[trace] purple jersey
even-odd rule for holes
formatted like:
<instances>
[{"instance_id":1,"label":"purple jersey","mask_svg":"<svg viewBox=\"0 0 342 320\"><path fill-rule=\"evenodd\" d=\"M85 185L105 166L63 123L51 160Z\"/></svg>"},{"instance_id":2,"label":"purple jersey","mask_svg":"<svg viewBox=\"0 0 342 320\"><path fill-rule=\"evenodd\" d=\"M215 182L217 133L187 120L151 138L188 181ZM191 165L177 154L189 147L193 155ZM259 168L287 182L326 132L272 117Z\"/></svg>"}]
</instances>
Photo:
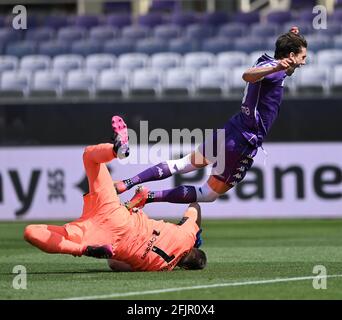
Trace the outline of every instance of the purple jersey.
<instances>
[{"instance_id":1,"label":"purple jersey","mask_svg":"<svg viewBox=\"0 0 342 320\"><path fill-rule=\"evenodd\" d=\"M283 93L283 85L286 75L285 71L280 71L266 76L260 80L254 83L247 83L245 89L244 95L240 112L231 118L230 123L241 132L244 137L253 145L260 146L264 138L268 132L271 126L278 115ZM257 61L253 67L260 67L277 66L277 60L264 53Z\"/></svg>"}]
</instances>

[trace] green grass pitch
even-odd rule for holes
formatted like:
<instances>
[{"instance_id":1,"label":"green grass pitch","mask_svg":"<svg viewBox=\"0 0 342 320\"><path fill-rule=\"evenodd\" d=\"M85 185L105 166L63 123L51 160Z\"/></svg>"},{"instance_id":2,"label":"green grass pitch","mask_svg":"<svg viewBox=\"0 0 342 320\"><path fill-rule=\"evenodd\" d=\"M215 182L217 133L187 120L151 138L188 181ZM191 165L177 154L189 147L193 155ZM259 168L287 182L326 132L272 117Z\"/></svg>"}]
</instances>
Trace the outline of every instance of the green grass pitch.
<instances>
[{"instance_id":1,"label":"green grass pitch","mask_svg":"<svg viewBox=\"0 0 342 320\"><path fill-rule=\"evenodd\" d=\"M26 222L0 222L0 299L60 299L78 297L87 297L112 299L155 300L180 299L184 300L201 299L342 299L342 277L327 278L326 289L313 289L313 279L264 283L258 283L263 280L270 280L317 276L313 272L314 265L325 265L328 275L342 275L342 220L205 220L203 224L204 249L208 257L208 267L201 271L189 271L177 270L170 272L113 273L108 269L105 261L85 257L77 258L71 256L46 254L26 243L22 237ZM17 275L12 271L15 265L24 265L27 272L27 289L13 289L13 281ZM171 288L180 288L173 291L165 290ZM218 286L218 284L230 284L227 286ZM241 283L234 286L230 283ZM204 286L199 289L193 286ZM154 294L148 291L157 290Z\"/></svg>"}]
</instances>

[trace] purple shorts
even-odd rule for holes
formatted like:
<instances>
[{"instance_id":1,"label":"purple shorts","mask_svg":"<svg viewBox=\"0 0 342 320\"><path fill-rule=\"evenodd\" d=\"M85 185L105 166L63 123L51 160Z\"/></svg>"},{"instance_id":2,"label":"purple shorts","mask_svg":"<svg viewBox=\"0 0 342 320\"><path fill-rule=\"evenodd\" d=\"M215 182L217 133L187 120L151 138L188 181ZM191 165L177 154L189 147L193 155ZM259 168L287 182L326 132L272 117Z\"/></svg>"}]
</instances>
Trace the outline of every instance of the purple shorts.
<instances>
[{"instance_id":1,"label":"purple shorts","mask_svg":"<svg viewBox=\"0 0 342 320\"><path fill-rule=\"evenodd\" d=\"M213 135L208 137L204 143L200 145L198 151L209 161L213 164L211 175L223 182L228 186L232 187L243 180L247 172L251 167L253 163L253 158L257 153L257 147L252 145L243 137L241 133L230 124L229 123L222 129L214 130Z\"/></svg>"}]
</instances>

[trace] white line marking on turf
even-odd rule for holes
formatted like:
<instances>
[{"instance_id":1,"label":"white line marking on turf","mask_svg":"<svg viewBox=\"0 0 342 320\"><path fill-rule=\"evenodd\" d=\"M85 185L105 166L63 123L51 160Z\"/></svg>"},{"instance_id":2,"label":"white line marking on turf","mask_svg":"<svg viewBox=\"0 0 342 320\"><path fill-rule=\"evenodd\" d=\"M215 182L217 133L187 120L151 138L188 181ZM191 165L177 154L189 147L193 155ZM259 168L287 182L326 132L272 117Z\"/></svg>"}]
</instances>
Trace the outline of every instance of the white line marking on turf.
<instances>
[{"instance_id":1,"label":"white line marking on turf","mask_svg":"<svg viewBox=\"0 0 342 320\"><path fill-rule=\"evenodd\" d=\"M265 280L261 280L238 282L232 282L215 284L207 285L201 285L195 286L181 287L162 289L149 290L145 291L140 291L120 293L115 293L103 295L99 295L78 297L65 298L60 300L93 300L98 299L119 298L124 297L145 295L166 293L170 292L174 292L190 290L204 289L222 287L229 287L250 285L267 284L274 283L287 282L307 280L327 278L331 278L342 277L342 274L336 274L338 275L315 276L296 277L288 278L280 278Z\"/></svg>"}]
</instances>

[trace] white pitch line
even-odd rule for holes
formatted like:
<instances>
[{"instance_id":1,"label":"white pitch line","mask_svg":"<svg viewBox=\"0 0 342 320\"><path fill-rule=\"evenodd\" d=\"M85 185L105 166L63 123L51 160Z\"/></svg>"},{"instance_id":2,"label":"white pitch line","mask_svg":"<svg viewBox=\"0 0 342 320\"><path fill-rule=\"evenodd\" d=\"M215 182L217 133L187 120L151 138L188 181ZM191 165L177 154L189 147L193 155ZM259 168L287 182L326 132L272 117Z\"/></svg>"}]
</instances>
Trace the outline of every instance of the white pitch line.
<instances>
[{"instance_id":1,"label":"white pitch line","mask_svg":"<svg viewBox=\"0 0 342 320\"><path fill-rule=\"evenodd\" d=\"M222 287L229 287L250 285L267 284L274 283L287 282L318 279L342 277L342 274L336 274L338 275L315 276L296 277L288 278L280 278L265 280L260 280L239 282L217 283L219 284L203 285L173 288L161 289L150 290L144 291L140 291L121 293L115 293L103 295L99 295L78 297L65 298L60 300L93 300L98 299L119 298L124 297L145 295L166 293L169 292L174 292L190 290L204 289Z\"/></svg>"}]
</instances>

